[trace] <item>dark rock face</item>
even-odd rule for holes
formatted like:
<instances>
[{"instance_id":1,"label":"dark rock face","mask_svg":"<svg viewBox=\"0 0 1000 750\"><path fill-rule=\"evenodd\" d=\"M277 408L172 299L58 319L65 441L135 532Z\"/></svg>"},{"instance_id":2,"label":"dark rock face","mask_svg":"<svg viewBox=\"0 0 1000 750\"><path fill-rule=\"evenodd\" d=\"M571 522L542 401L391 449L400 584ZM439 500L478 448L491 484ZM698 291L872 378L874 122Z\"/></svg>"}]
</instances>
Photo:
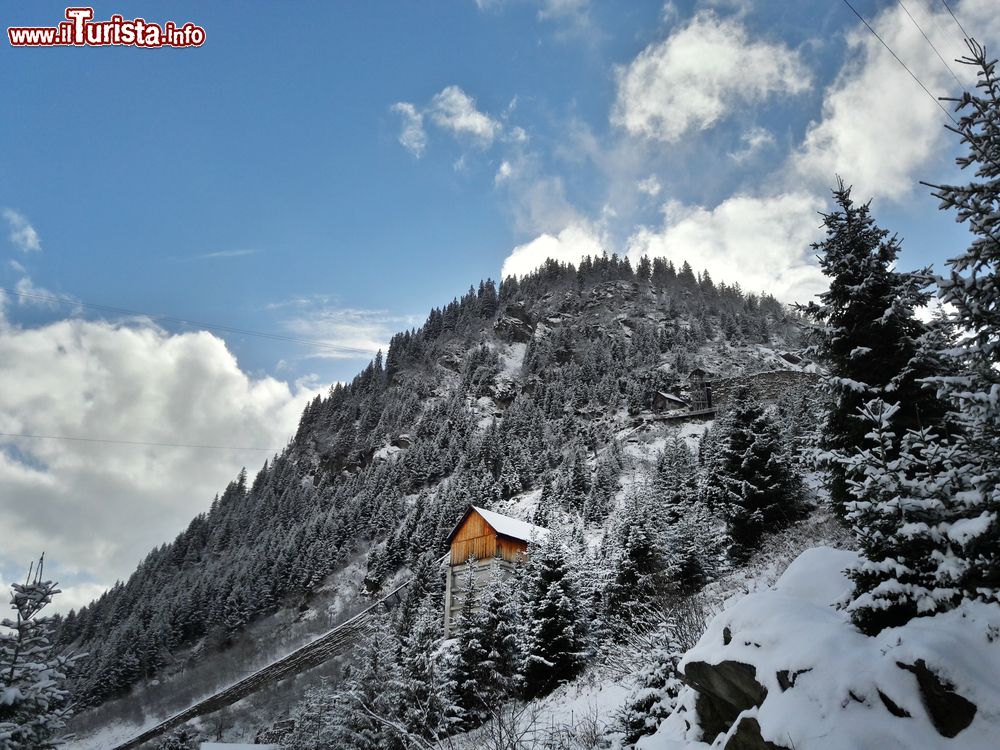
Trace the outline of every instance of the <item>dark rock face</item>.
<instances>
[{"instance_id":1,"label":"dark rock face","mask_svg":"<svg viewBox=\"0 0 1000 750\"><path fill-rule=\"evenodd\" d=\"M911 714L896 703L884 693L880 689L877 692L880 699L890 713L899 718L910 718Z\"/></svg>"},{"instance_id":2,"label":"dark rock face","mask_svg":"<svg viewBox=\"0 0 1000 750\"><path fill-rule=\"evenodd\" d=\"M504 311L504 315L518 320L531 327L532 321L525 305L519 302L512 302L507 305Z\"/></svg>"},{"instance_id":3,"label":"dark rock face","mask_svg":"<svg viewBox=\"0 0 1000 750\"><path fill-rule=\"evenodd\" d=\"M922 701L935 728L944 737L953 738L972 723L977 710L976 705L954 692L954 686L938 677L926 664L923 659L919 659L912 665L896 662L899 668L912 672L916 677Z\"/></svg>"},{"instance_id":4,"label":"dark rock face","mask_svg":"<svg viewBox=\"0 0 1000 750\"><path fill-rule=\"evenodd\" d=\"M691 662L684 668L684 680L698 692L696 706L705 741L711 742L718 734L727 732L742 712L750 708L759 707L767 695L767 690L756 681L756 667L741 662L725 661L715 665L702 662Z\"/></svg>"},{"instance_id":5,"label":"dark rock face","mask_svg":"<svg viewBox=\"0 0 1000 750\"><path fill-rule=\"evenodd\" d=\"M462 365L462 358L458 355L454 353L448 353L439 358L438 362L441 366L454 372L460 372Z\"/></svg>"},{"instance_id":6,"label":"dark rock face","mask_svg":"<svg viewBox=\"0 0 1000 750\"><path fill-rule=\"evenodd\" d=\"M780 687L783 692L793 687L798 677L802 674L812 671L811 668L794 671L786 670L781 670L776 673L776 678Z\"/></svg>"},{"instance_id":7,"label":"dark rock face","mask_svg":"<svg viewBox=\"0 0 1000 750\"><path fill-rule=\"evenodd\" d=\"M494 329L498 337L505 341L526 343L531 340L535 329L522 305L510 305L502 316L495 322Z\"/></svg>"},{"instance_id":8,"label":"dark rock face","mask_svg":"<svg viewBox=\"0 0 1000 750\"><path fill-rule=\"evenodd\" d=\"M778 745L762 738L759 722L754 717L744 717L740 721L735 732L726 743L724 750L788 750L788 748Z\"/></svg>"}]
</instances>

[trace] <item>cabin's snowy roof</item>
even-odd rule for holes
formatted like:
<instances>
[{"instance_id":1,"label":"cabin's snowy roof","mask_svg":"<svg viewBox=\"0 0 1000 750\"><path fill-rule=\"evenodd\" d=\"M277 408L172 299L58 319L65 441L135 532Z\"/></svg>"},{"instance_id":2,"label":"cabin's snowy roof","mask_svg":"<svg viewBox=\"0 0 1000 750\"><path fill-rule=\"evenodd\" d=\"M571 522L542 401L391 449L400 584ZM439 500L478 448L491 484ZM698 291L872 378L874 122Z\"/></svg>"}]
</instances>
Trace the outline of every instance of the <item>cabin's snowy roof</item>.
<instances>
[{"instance_id":1,"label":"cabin's snowy roof","mask_svg":"<svg viewBox=\"0 0 1000 750\"><path fill-rule=\"evenodd\" d=\"M524 541L542 540L549 534L548 530L539 526L475 506L470 508L480 514L493 529L500 535Z\"/></svg>"},{"instance_id":2,"label":"cabin's snowy roof","mask_svg":"<svg viewBox=\"0 0 1000 750\"><path fill-rule=\"evenodd\" d=\"M657 391L658 394L666 400L681 404L687 404L687 401L680 397L672 393L664 391Z\"/></svg>"}]
</instances>

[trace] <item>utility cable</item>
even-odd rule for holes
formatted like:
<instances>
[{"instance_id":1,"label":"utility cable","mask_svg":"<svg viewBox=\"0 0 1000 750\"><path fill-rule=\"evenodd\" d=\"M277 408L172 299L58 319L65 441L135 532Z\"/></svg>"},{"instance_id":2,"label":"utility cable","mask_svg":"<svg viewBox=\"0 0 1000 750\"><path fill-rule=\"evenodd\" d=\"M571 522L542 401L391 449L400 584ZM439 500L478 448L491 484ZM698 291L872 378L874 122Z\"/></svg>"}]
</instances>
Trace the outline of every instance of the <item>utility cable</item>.
<instances>
[{"instance_id":1,"label":"utility cable","mask_svg":"<svg viewBox=\"0 0 1000 750\"><path fill-rule=\"evenodd\" d=\"M186 448L221 450L246 451L277 453L284 449L251 447L162 442L121 440L89 437L45 435L36 434L0 432L0 437L56 440L140 446Z\"/></svg>"},{"instance_id":2,"label":"utility cable","mask_svg":"<svg viewBox=\"0 0 1000 750\"><path fill-rule=\"evenodd\" d=\"M0 287L0 291L20 298L51 303L79 306L85 308L133 316L145 317L155 321L159 321L242 335L252 336L272 340L303 344L345 353L357 354L361 356L372 356L375 352L371 350L334 344L318 340L293 337L281 334L245 329L227 325L203 322L163 315L153 314L101 304L84 302L71 298L46 295Z\"/></svg>"},{"instance_id":3,"label":"utility cable","mask_svg":"<svg viewBox=\"0 0 1000 750\"><path fill-rule=\"evenodd\" d=\"M946 115L957 127L958 122L944 105L939 100L923 83L882 38L868 22L855 8L849 0L843 0L848 7L875 37L889 52L931 99Z\"/></svg>"},{"instance_id":4,"label":"utility cable","mask_svg":"<svg viewBox=\"0 0 1000 750\"><path fill-rule=\"evenodd\" d=\"M965 85L959 78L955 72L939 51L932 41L906 7L901 0L897 0L898 4L929 45L960 87L964 89Z\"/></svg>"},{"instance_id":5,"label":"utility cable","mask_svg":"<svg viewBox=\"0 0 1000 750\"><path fill-rule=\"evenodd\" d=\"M971 37L966 31L951 8L946 0L940 0L957 25L961 31L965 39L970 39Z\"/></svg>"}]
</instances>

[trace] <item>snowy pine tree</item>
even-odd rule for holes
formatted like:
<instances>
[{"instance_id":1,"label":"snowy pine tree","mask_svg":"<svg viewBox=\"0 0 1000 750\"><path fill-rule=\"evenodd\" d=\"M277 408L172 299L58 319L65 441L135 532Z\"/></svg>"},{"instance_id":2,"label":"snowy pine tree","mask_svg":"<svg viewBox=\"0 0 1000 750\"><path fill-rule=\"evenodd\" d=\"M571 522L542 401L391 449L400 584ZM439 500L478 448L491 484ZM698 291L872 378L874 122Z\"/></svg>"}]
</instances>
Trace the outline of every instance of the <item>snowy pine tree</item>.
<instances>
[{"instance_id":1,"label":"snowy pine tree","mask_svg":"<svg viewBox=\"0 0 1000 750\"><path fill-rule=\"evenodd\" d=\"M934 420L942 411L933 391L920 380L934 373L921 366L927 363L917 356L918 341L927 331L927 326L915 318L913 310L929 300L930 271L901 272L894 269L901 243L875 223L868 204L857 205L851 197L851 189L840 180L833 193L838 209L823 216L827 237L814 245L824 274L830 278L830 288L819 295L821 304L812 303L805 309L821 326L815 348L827 367L833 398L820 446L834 458L861 446L866 429L855 417L862 404L878 396L901 404L893 417L898 434ZM829 460L831 500L841 512L848 497L845 463Z\"/></svg>"},{"instance_id":2,"label":"snowy pine tree","mask_svg":"<svg viewBox=\"0 0 1000 750\"><path fill-rule=\"evenodd\" d=\"M970 54L962 61L978 70L978 91L965 94L957 103L963 114L955 131L969 152L957 160L960 168L973 168L975 180L963 186L935 186L943 209L955 210L959 221L965 222L975 238L968 249L948 262L949 274L938 281L942 303L953 305L956 312L949 317L956 331L956 346L947 353L961 371L959 375L942 383L944 392L956 410L959 427L954 450L964 463L964 491L955 499L965 520L960 530L952 525L948 536L961 540L962 553L969 564L963 584L967 594L996 600L1000 595L1000 405L1000 80L997 76L997 59L988 60L984 47L968 39Z\"/></svg>"},{"instance_id":3,"label":"snowy pine tree","mask_svg":"<svg viewBox=\"0 0 1000 750\"><path fill-rule=\"evenodd\" d=\"M398 722L398 706L392 689L399 646L392 634L384 624L378 624L362 644L357 662L353 667L325 729L330 738L332 747L342 747L354 750L387 750L404 747L399 733L390 727Z\"/></svg>"},{"instance_id":4,"label":"snowy pine tree","mask_svg":"<svg viewBox=\"0 0 1000 750\"><path fill-rule=\"evenodd\" d=\"M668 622L663 624L655 634L655 639L658 644L645 665L636 676L636 688L629 697L619 717L624 731L624 740L627 745L633 745L642 737L654 733L659 725L675 708L677 697L683 686L678 669L678 664L685 650L674 636L672 623Z\"/></svg>"},{"instance_id":5,"label":"snowy pine tree","mask_svg":"<svg viewBox=\"0 0 1000 750\"><path fill-rule=\"evenodd\" d=\"M489 578L481 593L479 604L480 608L475 617L480 635L480 646L482 657L479 667L483 676L483 699L489 704L496 704L517 695L523 682L520 670L522 659L518 637L521 612L511 576L496 566L491 569Z\"/></svg>"},{"instance_id":6,"label":"snowy pine tree","mask_svg":"<svg viewBox=\"0 0 1000 750\"><path fill-rule=\"evenodd\" d=\"M974 167L977 181L963 186L935 186L943 208L957 210L960 220L968 222L975 239L967 251L949 261L949 276L937 280L941 300L955 307L946 319L954 331L942 355L954 372L933 379L951 407L944 434L936 434L933 426L906 432L897 456L889 449L895 437L888 422L899 405L873 401L861 410L872 446L848 458L864 478L854 484L858 500L848 506L865 555L852 574L856 587L851 609L855 622L868 633L954 607L964 596L997 601L1000 596L1000 425L1000 173L1000 84L996 77L996 61L987 61L984 48L969 40L970 56L964 61L979 68L978 94L967 93L957 102L966 112L955 129L970 152L958 160L961 167Z\"/></svg>"},{"instance_id":7,"label":"snowy pine tree","mask_svg":"<svg viewBox=\"0 0 1000 750\"><path fill-rule=\"evenodd\" d=\"M282 743L285 750L323 750L332 746L338 727L338 712L346 703L345 697L325 683L307 691L304 697L295 708L291 717L294 722L293 730L284 737Z\"/></svg>"},{"instance_id":8,"label":"snowy pine tree","mask_svg":"<svg viewBox=\"0 0 1000 750\"><path fill-rule=\"evenodd\" d=\"M485 718L484 709L479 694L482 672L480 666L486 654L485 637L482 631L481 622L476 613L477 602L475 560L470 557L461 575L462 583L462 605L456 625L454 637L456 641L456 658L452 664L451 677L455 685L457 706L460 706L464 724L469 727L478 726Z\"/></svg>"},{"instance_id":9,"label":"snowy pine tree","mask_svg":"<svg viewBox=\"0 0 1000 750\"><path fill-rule=\"evenodd\" d=\"M663 538L659 534L655 515L656 509L646 502L643 494L635 493L626 503L619 517L617 533L612 536L613 558L608 584L605 593L605 605L609 618L622 630L638 627L646 620L646 614L655 601L667 591L669 586Z\"/></svg>"},{"instance_id":10,"label":"snowy pine tree","mask_svg":"<svg viewBox=\"0 0 1000 750\"><path fill-rule=\"evenodd\" d=\"M546 541L532 549L526 583L528 587L525 598L524 627L522 649L524 659L523 674L525 695L529 698L545 695L562 683L573 679L582 671L586 652L585 621L574 583L565 543L558 533L552 533Z\"/></svg>"},{"instance_id":11,"label":"snowy pine tree","mask_svg":"<svg viewBox=\"0 0 1000 750\"><path fill-rule=\"evenodd\" d=\"M199 750L201 743L200 735L192 729L188 727L181 727L173 732L162 740L157 746L157 750Z\"/></svg>"},{"instance_id":12,"label":"snowy pine tree","mask_svg":"<svg viewBox=\"0 0 1000 750\"><path fill-rule=\"evenodd\" d=\"M64 687L68 670L74 660L70 657L54 653L52 645L52 622L39 614L60 591L53 582L42 580L44 559L40 559L34 571L30 571L24 584L12 583L11 606L17 617L0 621L0 648L0 750L43 750L56 747L53 738L69 716L68 693Z\"/></svg>"},{"instance_id":13,"label":"snowy pine tree","mask_svg":"<svg viewBox=\"0 0 1000 750\"><path fill-rule=\"evenodd\" d=\"M758 546L763 534L776 531L786 526L800 514L803 494L800 478L791 465L784 447L780 430L752 388L741 384L731 393L728 409L713 430L711 457L706 469L709 500L726 521L730 544L729 555L736 561L745 560Z\"/></svg>"},{"instance_id":14,"label":"snowy pine tree","mask_svg":"<svg viewBox=\"0 0 1000 750\"><path fill-rule=\"evenodd\" d=\"M400 721L409 735L430 740L438 740L450 734L462 722L462 711L455 701L455 685L445 657L441 650L443 636L440 610L428 601L420 609L412 631L403 643L398 677L394 689L397 704L396 708Z\"/></svg>"},{"instance_id":15,"label":"snowy pine tree","mask_svg":"<svg viewBox=\"0 0 1000 750\"><path fill-rule=\"evenodd\" d=\"M950 538L949 530L962 516L952 497L961 489L961 466L954 464L954 450L929 430L909 431L900 442L890 427L898 407L876 399L862 407L860 417L870 427L865 448L850 454L849 490L856 499L846 503L847 516L858 536L864 558L849 573L855 584L855 596L849 608L856 624L866 633L875 634L884 628L901 625L916 615L931 614L951 608L961 599L961 581L968 569Z\"/></svg>"}]
</instances>

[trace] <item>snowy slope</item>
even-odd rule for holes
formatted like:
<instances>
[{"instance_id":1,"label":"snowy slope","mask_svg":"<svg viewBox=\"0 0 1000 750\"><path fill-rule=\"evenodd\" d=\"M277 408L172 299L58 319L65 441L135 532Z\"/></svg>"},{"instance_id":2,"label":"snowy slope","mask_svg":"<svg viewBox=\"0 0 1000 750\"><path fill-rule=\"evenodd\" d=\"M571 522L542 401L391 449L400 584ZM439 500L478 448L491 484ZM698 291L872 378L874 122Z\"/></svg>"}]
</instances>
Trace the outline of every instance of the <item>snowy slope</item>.
<instances>
[{"instance_id":1,"label":"snowy slope","mask_svg":"<svg viewBox=\"0 0 1000 750\"><path fill-rule=\"evenodd\" d=\"M970 602L946 614L915 619L902 627L887 629L874 638L861 634L841 606L852 587L842 572L856 560L856 553L822 547L808 550L794 562L771 589L746 596L716 616L697 645L686 654L680 666L690 678L693 664L720 665L733 662L752 666L766 696L759 706L745 709L727 733L716 738L704 736L698 720L698 692L689 686L680 697L681 708L664 722L656 734L639 742L642 750L665 750L683 747L726 747L744 718L755 718L763 739L779 747L801 750L838 750L842 748L960 748L991 750L997 747L996 729L1000 721L1000 695L996 688L996 676L1000 671L1000 606ZM920 686L914 667L922 662L943 686L959 696L946 718L955 722L966 700L975 706L975 718L952 739L942 735L931 716L939 707Z\"/></svg>"}]
</instances>

